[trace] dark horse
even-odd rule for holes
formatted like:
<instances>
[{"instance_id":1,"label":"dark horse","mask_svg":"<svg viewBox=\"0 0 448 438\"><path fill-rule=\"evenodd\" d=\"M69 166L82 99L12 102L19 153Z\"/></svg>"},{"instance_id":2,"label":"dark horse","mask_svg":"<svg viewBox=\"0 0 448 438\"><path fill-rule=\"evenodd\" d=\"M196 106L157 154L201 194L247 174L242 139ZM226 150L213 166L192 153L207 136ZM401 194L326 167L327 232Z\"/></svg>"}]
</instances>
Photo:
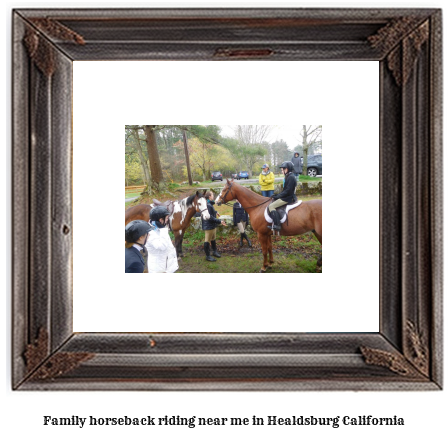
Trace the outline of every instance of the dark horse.
<instances>
[{"instance_id":1,"label":"dark horse","mask_svg":"<svg viewBox=\"0 0 448 438\"><path fill-rule=\"evenodd\" d=\"M175 248L178 257L182 257L182 243L185 230L190 224L192 218L196 212L201 213L202 217L206 220L210 218L204 194L203 194L198 191L194 194L181 200L173 201L172 205L173 211L170 216L169 219L170 226L175 236ZM153 207L153 204L140 204L129 208L125 212L125 225L134 220L140 219L149 222L150 218L150 212Z\"/></svg>"},{"instance_id":2,"label":"dark horse","mask_svg":"<svg viewBox=\"0 0 448 438\"><path fill-rule=\"evenodd\" d=\"M266 272L266 268L271 268L274 261L272 249L272 230L267 228L268 224L264 216L265 210L269 204L270 199L259 195L228 178L225 186L216 200L217 204L225 203L231 200L237 199L243 207L249 214L252 227L257 233L261 244L264 261L260 272ZM288 220L282 226L280 234L286 236L292 236L301 234L312 231L322 245L322 200L313 200L303 202L288 213ZM321 265L321 257L316 264ZM268 260L268 252L269 254L269 263Z\"/></svg>"}]
</instances>

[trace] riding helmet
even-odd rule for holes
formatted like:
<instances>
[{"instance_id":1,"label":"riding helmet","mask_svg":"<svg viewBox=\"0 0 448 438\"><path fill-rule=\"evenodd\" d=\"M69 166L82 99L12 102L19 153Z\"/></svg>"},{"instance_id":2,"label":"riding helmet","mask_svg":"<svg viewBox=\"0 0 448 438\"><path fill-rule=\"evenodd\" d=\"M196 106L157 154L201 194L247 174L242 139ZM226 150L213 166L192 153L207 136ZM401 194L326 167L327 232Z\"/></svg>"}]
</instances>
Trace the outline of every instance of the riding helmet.
<instances>
[{"instance_id":1,"label":"riding helmet","mask_svg":"<svg viewBox=\"0 0 448 438\"><path fill-rule=\"evenodd\" d=\"M159 221L159 219L164 218L170 214L168 210L165 207L159 206L155 207L150 211L150 220L153 221Z\"/></svg>"},{"instance_id":2,"label":"riding helmet","mask_svg":"<svg viewBox=\"0 0 448 438\"><path fill-rule=\"evenodd\" d=\"M283 168L287 168L289 172L292 172L294 170L294 166L292 162L290 161L285 161L278 167Z\"/></svg>"},{"instance_id":3,"label":"riding helmet","mask_svg":"<svg viewBox=\"0 0 448 438\"><path fill-rule=\"evenodd\" d=\"M152 225L147 222L143 220L135 220L128 223L125 228L125 241L129 243L135 243L142 236L154 229Z\"/></svg>"}]
</instances>

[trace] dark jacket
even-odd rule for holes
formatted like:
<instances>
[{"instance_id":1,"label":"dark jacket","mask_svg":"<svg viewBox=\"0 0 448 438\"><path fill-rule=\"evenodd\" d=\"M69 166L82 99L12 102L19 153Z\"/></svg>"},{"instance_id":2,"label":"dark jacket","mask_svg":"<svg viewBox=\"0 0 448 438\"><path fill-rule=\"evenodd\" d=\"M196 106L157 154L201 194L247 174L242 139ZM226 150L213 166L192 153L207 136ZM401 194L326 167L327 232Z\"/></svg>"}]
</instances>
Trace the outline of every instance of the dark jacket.
<instances>
[{"instance_id":1,"label":"dark jacket","mask_svg":"<svg viewBox=\"0 0 448 438\"><path fill-rule=\"evenodd\" d=\"M145 263L143 257L139 251L134 247L129 248L125 248L125 273L143 273L145 267Z\"/></svg>"},{"instance_id":2,"label":"dark jacket","mask_svg":"<svg viewBox=\"0 0 448 438\"><path fill-rule=\"evenodd\" d=\"M210 219L206 220L202 219L202 230L212 230L216 228L217 226L221 224L221 220L217 219L216 217L217 213L213 206L213 204L216 202L208 200L207 205L208 211L210 215Z\"/></svg>"},{"instance_id":3,"label":"dark jacket","mask_svg":"<svg viewBox=\"0 0 448 438\"><path fill-rule=\"evenodd\" d=\"M282 192L271 197L276 200L280 199L288 203L292 203L298 200L295 194L295 190L297 185L297 180L295 176L291 171L286 175L285 180L284 187Z\"/></svg>"},{"instance_id":4,"label":"dark jacket","mask_svg":"<svg viewBox=\"0 0 448 438\"><path fill-rule=\"evenodd\" d=\"M300 156L296 151L294 154L294 155L291 160L294 166L294 172L297 173L301 174L302 172L302 167L303 169L302 162ZM295 154L297 153L298 155L296 158Z\"/></svg>"},{"instance_id":5,"label":"dark jacket","mask_svg":"<svg viewBox=\"0 0 448 438\"><path fill-rule=\"evenodd\" d=\"M236 202L233 205L233 223L235 226L240 222L242 221L247 223L249 219L248 214L241 205L240 203Z\"/></svg>"}]
</instances>

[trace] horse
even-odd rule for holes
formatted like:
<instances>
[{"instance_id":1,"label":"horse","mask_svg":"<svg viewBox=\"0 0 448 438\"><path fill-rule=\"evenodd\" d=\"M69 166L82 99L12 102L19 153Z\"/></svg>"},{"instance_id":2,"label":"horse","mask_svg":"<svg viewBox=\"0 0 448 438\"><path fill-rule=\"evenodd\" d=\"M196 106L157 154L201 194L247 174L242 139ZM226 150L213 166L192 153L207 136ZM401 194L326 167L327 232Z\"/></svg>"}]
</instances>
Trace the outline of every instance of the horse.
<instances>
[{"instance_id":1,"label":"horse","mask_svg":"<svg viewBox=\"0 0 448 438\"><path fill-rule=\"evenodd\" d=\"M182 248L182 244L185 230L190 224L192 218L196 212L201 214L201 215L204 220L208 220L210 217L207 207L207 203L203 193L198 192L181 200L172 201L173 210L169 217L169 225L175 236L175 247L178 258L184 256ZM149 204L140 204L126 209L125 216L125 225L134 220L138 220L139 219L148 222L150 221L150 212L153 206Z\"/></svg>"},{"instance_id":2,"label":"horse","mask_svg":"<svg viewBox=\"0 0 448 438\"><path fill-rule=\"evenodd\" d=\"M260 271L262 274L268 269L272 268L274 261L272 249L272 238L273 231L268 228L268 224L264 216L265 210L271 198L267 198L257 194L251 190L246 188L231 180L227 179L226 184L216 200L217 205L236 199L249 214L252 228L256 231L262 247L263 259L263 265ZM312 231L322 246L322 200L312 200L302 202L299 206L289 211L288 215L288 219L282 226L280 235L291 236L303 234L309 231ZM320 267L322 258L321 256L317 263Z\"/></svg>"}]
</instances>

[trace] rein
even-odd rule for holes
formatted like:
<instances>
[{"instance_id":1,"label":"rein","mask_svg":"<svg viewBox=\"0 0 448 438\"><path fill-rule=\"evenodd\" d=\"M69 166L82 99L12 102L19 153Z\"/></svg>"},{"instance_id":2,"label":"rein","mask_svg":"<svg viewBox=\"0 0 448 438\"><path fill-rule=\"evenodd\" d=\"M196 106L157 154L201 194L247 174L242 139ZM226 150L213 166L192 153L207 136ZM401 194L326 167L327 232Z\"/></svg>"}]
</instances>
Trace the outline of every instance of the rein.
<instances>
[{"instance_id":1,"label":"rein","mask_svg":"<svg viewBox=\"0 0 448 438\"><path fill-rule=\"evenodd\" d=\"M266 203L272 199L270 198L269 198L264 202L254 206L247 207L244 209L254 208L262 205Z\"/></svg>"}]
</instances>

